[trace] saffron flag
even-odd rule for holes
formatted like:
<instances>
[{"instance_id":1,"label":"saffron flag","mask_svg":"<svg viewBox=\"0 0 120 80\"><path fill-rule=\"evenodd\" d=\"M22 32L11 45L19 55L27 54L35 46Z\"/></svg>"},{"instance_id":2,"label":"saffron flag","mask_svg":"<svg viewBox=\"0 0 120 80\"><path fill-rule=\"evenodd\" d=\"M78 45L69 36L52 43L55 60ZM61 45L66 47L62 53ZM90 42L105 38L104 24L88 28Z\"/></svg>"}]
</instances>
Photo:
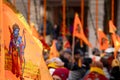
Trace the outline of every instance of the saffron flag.
<instances>
[{"instance_id":1,"label":"saffron flag","mask_svg":"<svg viewBox=\"0 0 120 80\"><path fill-rule=\"evenodd\" d=\"M112 40L114 44L114 57L116 58L117 57L117 53L120 48L120 44L119 37L117 34L113 33L112 36Z\"/></svg>"},{"instance_id":2,"label":"saffron flag","mask_svg":"<svg viewBox=\"0 0 120 80\"><path fill-rule=\"evenodd\" d=\"M59 53L56 47L56 45L57 41L55 40L54 39L52 45L50 49L49 59L56 58L54 57L59 57Z\"/></svg>"},{"instance_id":3,"label":"saffron flag","mask_svg":"<svg viewBox=\"0 0 120 80\"><path fill-rule=\"evenodd\" d=\"M83 42L84 40L84 43L90 47L92 47L91 43L88 41L84 33L83 28L79 19L79 17L77 13L75 14L74 23L74 27L73 36L78 38L82 40Z\"/></svg>"},{"instance_id":4,"label":"saffron flag","mask_svg":"<svg viewBox=\"0 0 120 80\"><path fill-rule=\"evenodd\" d=\"M109 32L112 33L111 35L114 46L114 58L116 58L118 50L120 49L120 40L119 36L115 33L116 29L116 28L111 20L109 22Z\"/></svg>"},{"instance_id":5,"label":"saffron flag","mask_svg":"<svg viewBox=\"0 0 120 80\"><path fill-rule=\"evenodd\" d=\"M26 47L25 46L24 54L25 60L23 68L24 70L23 76L25 79L26 80L34 80L32 79L41 80L52 80L52 77L51 77L45 62L44 63L43 53L42 55L43 48L41 43L37 38L32 35L32 32L29 26L24 18L22 14L21 14L17 11L16 10L10 3L4 2L3 7L3 13L4 19L3 26L4 26L3 30L5 34L3 35L5 36L4 39L5 45L8 50L9 48L10 39L11 33L10 35L9 26L11 30L14 23L15 24L19 25L20 30L19 35L22 35L24 29L25 31ZM4 65L8 65L10 66L12 65L6 64ZM9 70L10 72L10 69L6 69Z\"/></svg>"},{"instance_id":6,"label":"saffron flag","mask_svg":"<svg viewBox=\"0 0 120 80\"><path fill-rule=\"evenodd\" d=\"M106 50L107 49L109 45L109 41L107 37L101 29L98 29L98 36L100 47L101 50Z\"/></svg>"},{"instance_id":7,"label":"saffron flag","mask_svg":"<svg viewBox=\"0 0 120 80\"><path fill-rule=\"evenodd\" d=\"M32 35L41 41L42 44L44 49L50 50L50 47L49 46L45 41L43 37L44 36L39 35L39 34L36 29L34 23L31 23L31 25Z\"/></svg>"},{"instance_id":8,"label":"saffron flag","mask_svg":"<svg viewBox=\"0 0 120 80\"><path fill-rule=\"evenodd\" d=\"M109 22L109 32L111 33L115 33L116 29L116 28L113 23L111 19Z\"/></svg>"}]
</instances>

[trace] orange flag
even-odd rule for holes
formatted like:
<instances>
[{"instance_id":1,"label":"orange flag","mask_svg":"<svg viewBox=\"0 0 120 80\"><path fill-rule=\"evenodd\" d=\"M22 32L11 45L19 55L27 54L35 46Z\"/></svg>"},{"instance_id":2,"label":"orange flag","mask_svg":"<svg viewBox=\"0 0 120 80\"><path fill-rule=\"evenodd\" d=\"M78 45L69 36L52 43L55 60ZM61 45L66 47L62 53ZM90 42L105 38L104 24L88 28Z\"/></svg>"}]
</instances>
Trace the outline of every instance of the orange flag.
<instances>
[{"instance_id":1,"label":"orange flag","mask_svg":"<svg viewBox=\"0 0 120 80\"><path fill-rule=\"evenodd\" d=\"M114 56L116 59L117 53L117 52L120 48L120 42L118 36L118 34L117 36L114 32L112 35L112 39L114 44L114 49L115 47L114 52Z\"/></svg>"},{"instance_id":2,"label":"orange flag","mask_svg":"<svg viewBox=\"0 0 120 80\"><path fill-rule=\"evenodd\" d=\"M101 29L98 29L98 36L100 47L101 50L104 50L108 48L109 44L108 38L106 36Z\"/></svg>"},{"instance_id":3,"label":"orange flag","mask_svg":"<svg viewBox=\"0 0 120 80\"><path fill-rule=\"evenodd\" d=\"M89 42L85 36L83 29L83 28L79 19L79 17L77 13L75 14L74 23L74 27L73 36L74 36L84 41L86 45L89 45L87 46L92 47L91 43Z\"/></svg>"},{"instance_id":4,"label":"orange flag","mask_svg":"<svg viewBox=\"0 0 120 80\"><path fill-rule=\"evenodd\" d=\"M119 51L120 45L120 40L119 36L115 33L116 29L116 28L111 20L109 22L109 32L113 34L111 35L114 46L115 50L114 51L114 58L116 58L117 54L118 49Z\"/></svg>"},{"instance_id":5,"label":"orange flag","mask_svg":"<svg viewBox=\"0 0 120 80\"><path fill-rule=\"evenodd\" d=\"M59 57L59 52L57 50L56 45L57 41L55 40L54 39L50 50L49 59L56 57Z\"/></svg>"},{"instance_id":6,"label":"orange flag","mask_svg":"<svg viewBox=\"0 0 120 80\"><path fill-rule=\"evenodd\" d=\"M17 24L19 25L20 30L19 35L21 36L23 34L23 30L25 30L26 46L24 52L25 61L24 74L23 73L25 80L27 80L29 79L25 79L28 78L30 79L28 80L32 80L37 78L39 80L53 80L49 72L43 57L43 52L42 54L43 48L41 42L35 37L33 37L32 32L29 26L26 22L26 21L23 16L23 15L16 11L14 7L10 6L12 5L6 2L5 1L2 7L3 9L3 14L4 18L3 27L4 25L3 31L5 32L4 37L5 35L4 39L6 48L8 49L9 47L10 39L10 35L11 35L9 31L9 25L11 30L12 29L12 25L16 23Z\"/></svg>"},{"instance_id":7,"label":"orange flag","mask_svg":"<svg viewBox=\"0 0 120 80\"><path fill-rule=\"evenodd\" d=\"M16 77L11 71L7 70L5 70L5 76L6 80L20 80L17 78Z\"/></svg>"},{"instance_id":8,"label":"orange flag","mask_svg":"<svg viewBox=\"0 0 120 80\"><path fill-rule=\"evenodd\" d=\"M39 34L36 29L34 23L31 23L30 26L32 31L32 35L38 39L40 40L43 45L43 48L49 50L50 50L50 49L49 45L45 42L44 38L40 35Z\"/></svg>"},{"instance_id":9,"label":"orange flag","mask_svg":"<svg viewBox=\"0 0 120 80\"><path fill-rule=\"evenodd\" d=\"M111 19L109 22L109 32L111 33L115 33L116 29L116 28L113 23Z\"/></svg>"},{"instance_id":10,"label":"orange flag","mask_svg":"<svg viewBox=\"0 0 120 80\"><path fill-rule=\"evenodd\" d=\"M38 32L37 31L35 27L35 24L34 23L30 23L30 27L32 31L32 35L39 39L39 37L40 37Z\"/></svg>"}]
</instances>

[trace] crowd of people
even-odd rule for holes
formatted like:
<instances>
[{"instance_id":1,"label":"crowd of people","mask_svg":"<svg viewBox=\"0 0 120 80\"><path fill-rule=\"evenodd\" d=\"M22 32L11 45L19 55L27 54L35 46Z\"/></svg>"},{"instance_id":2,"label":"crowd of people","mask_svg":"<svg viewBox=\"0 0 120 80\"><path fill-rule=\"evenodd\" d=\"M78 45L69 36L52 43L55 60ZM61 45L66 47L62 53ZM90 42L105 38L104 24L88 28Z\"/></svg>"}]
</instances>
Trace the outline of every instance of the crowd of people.
<instances>
[{"instance_id":1,"label":"crowd of people","mask_svg":"<svg viewBox=\"0 0 120 80\"><path fill-rule=\"evenodd\" d=\"M120 62L118 58L115 59L114 56L114 51L110 51L110 50L107 52L102 52L98 49L97 48L93 48L91 53L93 54L89 55L87 52L87 48L85 44L83 43L81 47L80 40L77 38L75 38L75 42L74 51L71 50L73 50L71 46L72 46L72 36L66 37L61 36L58 34L60 29L59 30L57 26L56 25L52 31L54 33L53 35L53 39L52 43L48 42L49 44L47 45L52 45L50 49L48 50L45 49L43 55L44 53L44 58L48 67L50 73L53 78L53 80L120 80L120 76L119 78L120 72ZM50 39L52 39L51 36ZM47 40L49 40L48 37ZM54 43L54 48L53 46Z\"/></svg>"},{"instance_id":2,"label":"crowd of people","mask_svg":"<svg viewBox=\"0 0 120 80\"><path fill-rule=\"evenodd\" d=\"M103 54L96 48L94 48L92 52L92 57L86 56L84 52L80 49L75 49L74 54L74 59L72 55L72 50L69 48L65 48L67 49L62 50L59 52L59 56L54 56L56 57L49 58L49 57L50 52L49 54L48 52L44 53L44 55L46 63L48 67L49 71L53 78L53 80L120 80L120 76L119 78L120 72L120 63L119 59L114 59L113 54L114 52L105 53L108 54L110 55L105 55L104 53L104 57ZM47 57L45 57L47 54L49 56Z\"/></svg>"}]
</instances>

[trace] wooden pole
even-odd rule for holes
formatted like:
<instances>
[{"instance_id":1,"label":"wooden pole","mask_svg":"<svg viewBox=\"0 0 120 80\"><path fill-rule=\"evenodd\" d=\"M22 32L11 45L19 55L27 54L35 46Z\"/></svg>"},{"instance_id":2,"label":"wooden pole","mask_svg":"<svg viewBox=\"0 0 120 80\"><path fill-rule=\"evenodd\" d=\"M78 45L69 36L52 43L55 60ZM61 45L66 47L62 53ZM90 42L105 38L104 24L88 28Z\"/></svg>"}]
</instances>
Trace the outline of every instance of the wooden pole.
<instances>
[{"instance_id":1,"label":"wooden pole","mask_svg":"<svg viewBox=\"0 0 120 80\"><path fill-rule=\"evenodd\" d=\"M0 0L0 43L1 41L0 46L0 80L5 80L5 68L4 64L5 66L5 61L4 48L4 42L3 35L4 37L3 32L3 8L2 3L3 5L3 0Z\"/></svg>"},{"instance_id":2,"label":"wooden pole","mask_svg":"<svg viewBox=\"0 0 120 80\"><path fill-rule=\"evenodd\" d=\"M96 0L96 45L98 45L98 33L97 35L98 29L98 0Z\"/></svg>"},{"instance_id":3,"label":"wooden pole","mask_svg":"<svg viewBox=\"0 0 120 80\"><path fill-rule=\"evenodd\" d=\"M66 34L66 0L63 0L63 28L62 26L63 30L63 36L67 35Z\"/></svg>"},{"instance_id":4,"label":"wooden pole","mask_svg":"<svg viewBox=\"0 0 120 80\"><path fill-rule=\"evenodd\" d=\"M31 0L28 0L28 12L27 16L28 20L28 24L30 25L30 8L31 4L30 6Z\"/></svg>"},{"instance_id":5,"label":"wooden pole","mask_svg":"<svg viewBox=\"0 0 120 80\"><path fill-rule=\"evenodd\" d=\"M16 6L16 0L13 0L13 5Z\"/></svg>"},{"instance_id":6,"label":"wooden pole","mask_svg":"<svg viewBox=\"0 0 120 80\"><path fill-rule=\"evenodd\" d=\"M43 34L45 40L46 34L46 0L44 0L44 29Z\"/></svg>"},{"instance_id":7,"label":"wooden pole","mask_svg":"<svg viewBox=\"0 0 120 80\"><path fill-rule=\"evenodd\" d=\"M114 0L112 0L112 4L111 7L112 5L111 15L111 19L114 24Z\"/></svg>"},{"instance_id":8,"label":"wooden pole","mask_svg":"<svg viewBox=\"0 0 120 80\"><path fill-rule=\"evenodd\" d=\"M81 0L81 23L83 27L84 25L84 0Z\"/></svg>"},{"instance_id":9,"label":"wooden pole","mask_svg":"<svg viewBox=\"0 0 120 80\"><path fill-rule=\"evenodd\" d=\"M72 63L74 60L74 53L75 41L75 37L73 35L73 37L72 41L73 39L72 44Z\"/></svg>"},{"instance_id":10,"label":"wooden pole","mask_svg":"<svg viewBox=\"0 0 120 80\"><path fill-rule=\"evenodd\" d=\"M84 28L84 0L81 0L81 23ZM83 47L83 43L81 39L80 42L80 46Z\"/></svg>"}]
</instances>

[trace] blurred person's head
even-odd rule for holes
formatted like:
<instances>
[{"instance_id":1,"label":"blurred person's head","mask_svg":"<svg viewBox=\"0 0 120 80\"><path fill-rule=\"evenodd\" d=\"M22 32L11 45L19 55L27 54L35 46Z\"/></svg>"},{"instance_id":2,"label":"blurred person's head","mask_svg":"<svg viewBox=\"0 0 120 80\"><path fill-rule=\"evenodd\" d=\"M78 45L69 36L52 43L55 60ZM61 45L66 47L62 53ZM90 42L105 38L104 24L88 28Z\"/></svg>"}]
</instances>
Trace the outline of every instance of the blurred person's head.
<instances>
[{"instance_id":1,"label":"blurred person's head","mask_svg":"<svg viewBox=\"0 0 120 80\"><path fill-rule=\"evenodd\" d=\"M52 75L53 79L54 80L67 80L69 74L69 70L65 68L57 68Z\"/></svg>"},{"instance_id":2,"label":"blurred person's head","mask_svg":"<svg viewBox=\"0 0 120 80\"><path fill-rule=\"evenodd\" d=\"M75 60L78 60L83 57L84 54L82 50L78 49L79 50L75 50L74 55Z\"/></svg>"},{"instance_id":3,"label":"blurred person's head","mask_svg":"<svg viewBox=\"0 0 120 80\"><path fill-rule=\"evenodd\" d=\"M87 79L94 80L108 80L105 75L104 71L103 70L103 64L99 61L96 61L92 62L89 74L86 75L83 80L89 80Z\"/></svg>"},{"instance_id":4,"label":"blurred person's head","mask_svg":"<svg viewBox=\"0 0 120 80\"><path fill-rule=\"evenodd\" d=\"M103 69L103 65L102 62L98 61L93 61L91 65L91 67L96 67L102 69Z\"/></svg>"},{"instance_id":5,"label":"blurred person's head","mask_svg":"<svg viewBox=\"0 0 120 80\"><path fill-rule=\"evenodd\" d=\"M87 70L90 69L90 64L92 63L92 59L88 57L84 58L82 63L83 63Z\"/></svg>"},{"instance_id":6,"label":"blurred person's head","mask_svg":"<svg viewBox=\"0 0 120 80\"><path fill-rule=\"evenodd\" d=\"M111 71L111 75L114 80L120 80L120 61L118 59L114 59L112 62L112 66L111 64L112 68Z\"/></svg>"},{"instance_id":7,"label":"blurred person's head","mask_svg":"<svg viewBox=\"0 0 120 80\"><path fill-rule=\"evenodd\" d=\"M67 60L71 59L72 52L71 49L66 49L65 51L64 49L62 56L67 59L69 59Z\"/></svg>"},{"instance_id":8,"label":"blurred person's head","mask_svg":"<svg viewBox=\"0 0 120 80\"><path fill-rule=\"evenodd\" d=\"M90 72L94 72L102 75L105 75L103 71L103 66L102 62L98 61L93 61L91 65L90 64L91 68L90 66Z\"/></svg>"},{"instance_id":9,"label":"blurred person's head","mask_svg":"<svg viewBox=\"0 0 120 80\"><path fill-rule=\"evenodd\" d=\"M112 66L111 64L112 68L117 66L120 67L120 61L118 59L114 59L112 62Z\"/></svg>"},{"instance_id":10,"label":"blurred person's head","mask_svg":"<svg viewBox=\"0 0 120 80\"><path fill-rule=\"evenodd\" d=\"M102 57L100 60L103 64L104 67L108 68L109 64L108 65L108 60L106 58Z\"/></svg>"},{"instance_id":11,"label":"blurred person's head","mask_svg":"<svg viewBox=\"0 0 120 80\"><path fill-rule=\"evenodd\" d=\"M100 52L99 49L95 48L92 50L92 54L96 56L100 56Z\"/></svg>"}]
</instances>

